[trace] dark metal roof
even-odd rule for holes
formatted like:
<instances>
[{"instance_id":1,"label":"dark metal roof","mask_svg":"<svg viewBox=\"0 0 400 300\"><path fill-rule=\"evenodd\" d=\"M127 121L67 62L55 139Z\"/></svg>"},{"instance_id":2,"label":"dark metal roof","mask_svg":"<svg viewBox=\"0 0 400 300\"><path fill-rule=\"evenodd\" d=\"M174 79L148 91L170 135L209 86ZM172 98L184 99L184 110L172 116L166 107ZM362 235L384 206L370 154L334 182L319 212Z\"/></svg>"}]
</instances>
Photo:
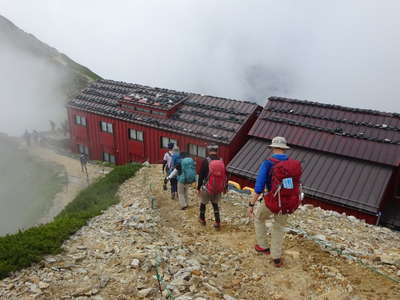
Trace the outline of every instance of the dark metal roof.
<instances>
[{"instance_id":1,"label":"dark metal roof","mask_svg":"<svg viewBox=\"0 0 400 300\"><path fill-rule=\"evenodd\" d=\"M68 106L82 110L126 121L175 132L208 140L229 144L234 138L242 127L253 113L260 108L256 103L194 94L177 92L163 89L146 87L135 84L125 83L104 80L100 80L93 83L73 100L69 102ZM119 100L125 100L127 95L132 94L132 90L140 91L141 90L150 95L162 91L164 92L164 97L177 97L175 104L179 102L181 104L176 112L172 114L170 118L164 119L134 112L129 112L121 108Z\"/></svg>"},{"instance_id":2,"label":"dark metal roof","mask_svg":"<svg viewBox=\"0 0 400 300\"><path fill-rule=\"evenodd\" d=\"M169 109L178 104L188 97L187 93L167 89L152 87L130 83L121 82L101 79L93 82L83 93L115 99L122 99L133 104L138 104L151 107L155 107L159 109Z\"/></svg>"},{"instance_id":3,"label":"dark metal roof","mask_svg":"<svg viewBox=\"0 0 400 300\"><path fill-rule=\"evenodd\" d=\"M304 149L296 147L293 147L287 152L290 157L301 161L303 169L302 181L307 195L318 198L338 203L344 206L355 208L371 213L377 213L382 198L393 171L393 167L363 161L330 154L322 152ZM266 146L270 144L270 140L263 140L252 138L245 145L236 155L228 165L227 170L231 173L254 180L261 162L271 156L271 150Z\"/></svg>"},{"instance_id":4,"label":"dark metal roof","mask_svg":"<svg viewBox=\"0 0 400 300\"><path fill-rule=\"evenodd\" d=\"M349 157L395 166L400 165L400 114L394 113L386 113L370 110L358 109L326 104L276 97L271 97L259 118L248 134L260 138L271 139L275 136L283 136L287 139L289 144Z\"/></svg>"}]
</instances>

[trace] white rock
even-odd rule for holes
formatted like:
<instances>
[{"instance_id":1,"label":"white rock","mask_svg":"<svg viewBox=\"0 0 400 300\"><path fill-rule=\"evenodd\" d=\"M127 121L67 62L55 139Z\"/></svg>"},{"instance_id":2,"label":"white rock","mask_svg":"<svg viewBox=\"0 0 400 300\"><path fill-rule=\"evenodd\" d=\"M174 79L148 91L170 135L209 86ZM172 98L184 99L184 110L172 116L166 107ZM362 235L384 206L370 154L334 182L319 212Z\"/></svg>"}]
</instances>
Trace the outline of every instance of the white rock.
<instances>
[{"instance_id":1,"label":"white rock","mask_svg":"<svg viewBox=\"0 0 400 300\"><path fill-rule=\"evenodd\" d=\"M133 259L131 263L131 266L134 268L138 268L140 265L140 261L137 259Z\"/></svg>"},{"instance_id":2,"label":"white rock","mask_svg":"<svg viewBox=\"0 0 400 300\"><path fill-rule=\"evenodd\" d=\"M49 284L44 282L39 282L39 284L38 285L40 289L47 289L49 286Z\"/></svg>"},{"instance_id":3,"label":"white rock","mask_svg":"<svg viewBox=\"0 0 400 300\"><path fill-rule=\"evenodd\" d=\"M138 295L143 298L147 297L154 293L155 289L153 288L146 288L148 289L143 289L138 292Z\"/></svg>"},{"instance_id":4,"label":"white rock","mask_svg":"<svg viewBox=\"0 0 400 300\"><path fill-rule=\"evenodd\" d=\"M237 299L229 295L223 295L224 300L237 300Z\"/></svg>"},{"instance_id":5,"label":"white rock","mask_svg":"<svg viewBox=\"0 0 400 300\"><path fill-rule=\"evenodd\" d=\"M192 300L193 298L189 296L185 295L181 295L183 296L180 296L174 299L179 300Z\"/></svg>"},{"instance_id":6,"label":"white rock","mask_svg":"<svg viewBox=\"0 0 400 300\"><path fill-rule=\"evenodd\" d=\"M321 234L318 234L313 236L314 239L326 241L326 237L325 236Z\"/></svg>"}]
</instances>

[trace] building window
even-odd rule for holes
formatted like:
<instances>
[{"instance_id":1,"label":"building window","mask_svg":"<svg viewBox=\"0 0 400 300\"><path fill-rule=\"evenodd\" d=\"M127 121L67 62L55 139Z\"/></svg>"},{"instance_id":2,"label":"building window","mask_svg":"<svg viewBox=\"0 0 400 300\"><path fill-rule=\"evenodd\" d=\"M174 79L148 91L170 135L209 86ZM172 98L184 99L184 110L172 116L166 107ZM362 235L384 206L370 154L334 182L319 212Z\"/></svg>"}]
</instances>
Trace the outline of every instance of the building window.
<instances>
[{"instance_id":1,"label":"building window","mask_svg":"<svg viewBox=\"0 0 400 300\"><path fill-rule=\"evenodd\" d=\"M75 123L82 126L86 126L86 118L82 116L76 115L75 116Z\"/></svg>"},{"instance_id":2,"label":"building window","mask_svg":"<svg viewBox=\"0 0 400 300\"><path fill-rule=\"evenodd\" d=\"M80 153L82 154L83 153L89 156L89 150L88 146L80 144L77 145L78 147L79 154Z\"/></svg>"},{"instance_id":3,"label":"building window","mask_svg":"<svg viewBox=\"0 0 400 300\"><path fill-rule=\"evenodd\" d=\"M165 112L155 111L153 109L152 114L162 116L166 116L166 113Z\"/></svg>"},{"instance_id":4,"label":"building window","mask_svg":"<svg viewBox=\"0 0 400 300\"><path fill-rule=\"evenodd\" d=\"M128 129L128 135L130 140L135 140L143 142L143 132L138 130L132 129Z\"/></svg>"},{"instance_id":5,"label":"building window","mask_svg":"<svg viewBox=\"0 0 400 300\"><path fill-rule=\"evenodd\" d=\"M115 164L116 162L115 156L111 154L104 152L103 153L103 160L110 163Z\"/></svg>"},{"instance_id":6,"label":"building window","mask_svg":"<svg viewBox=\"0 0 400 300\"><path fill-rule=\"evenodd\" d=\"M113 131L113 127L112 123L108 123L103 121L101 121L101 131L111 133L112 135Z\"/></svg>"},{"instance_id":7,"label":"building window","mask_svg":"<svg viewBox=\"0 0 400 300\"><path fill-rule=\"evenodd\" d=\"M168 144L171 143L175 144L174 145L174 146L178 146L177 141L177 140L171 138L165 137L161 137L161 148L168 148Z\"/></svg>"},{"instance_id":8,"label":"building window","mask_svg":"<svg viewBox=\"0 0 400 300\"><path fill-rule=\"evenodd\" d=\"M192 155L204 158L206 157L206 149L207 148L203 147L193 144L188 144L188 151L190 155Z\"/></svg>"},{"instance_id":9,"label":"building window","mask_svg":"<svg viewBox=\"0 0 400 300\"><path fill-rule=\"evenodd\" d=\"M149 113L152 112L148 109L147 109L140 107L136 107L136 110L142 112Z\"/></svg>"}]
</instances>

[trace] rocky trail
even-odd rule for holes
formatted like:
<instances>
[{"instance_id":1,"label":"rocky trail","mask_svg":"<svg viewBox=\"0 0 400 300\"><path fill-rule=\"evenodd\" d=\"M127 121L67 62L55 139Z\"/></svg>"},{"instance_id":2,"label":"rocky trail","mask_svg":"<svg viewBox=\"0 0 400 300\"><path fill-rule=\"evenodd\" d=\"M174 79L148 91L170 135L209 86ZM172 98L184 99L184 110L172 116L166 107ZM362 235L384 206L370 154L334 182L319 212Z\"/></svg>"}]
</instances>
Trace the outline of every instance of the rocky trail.
<instances>
[{"instance_id":1,"label":"rocky trail","mask_svg":"<svg viewBox=\"0 0 400 300\"><path fill-rule=\"evenodd\" d=\"M396 280L400 280L400 233L385 228L368 225L354 218L304 205L291 217L285 239L284 268L274 268L269 257L254 253L254 228L246 216L246 196L230 191L221 202L222 228L217 232L213 227L212 205L207 206L207 224L204 228L198 222L198 200L194 190L190 191L191 203L189 209L181 211L176 200L171 200L168 192L162 191L162 181L161 166L143 167L135 177L124 183L119 190L121 203L110 208L102 215L95 218L68 240L63 247L65 251L59 255L46 257L42 262L0 281L0 299L171 299L184 300L223 299L227 300L242 299L400 299L400 284L365 267L361 263L371 266ZM152 208L152 198L157 206L157 210Z\"/></svg>"}]
</instances>

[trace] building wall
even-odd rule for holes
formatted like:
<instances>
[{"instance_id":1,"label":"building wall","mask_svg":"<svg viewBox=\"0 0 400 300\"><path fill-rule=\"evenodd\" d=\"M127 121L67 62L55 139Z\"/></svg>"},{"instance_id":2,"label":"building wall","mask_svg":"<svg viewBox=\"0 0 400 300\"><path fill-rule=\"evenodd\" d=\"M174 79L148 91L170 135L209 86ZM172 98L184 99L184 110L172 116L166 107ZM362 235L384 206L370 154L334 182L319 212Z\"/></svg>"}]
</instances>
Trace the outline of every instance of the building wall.
<instances>
[{"instance_id":1,"label":"building wall","mask_svg":"<svg viewBox=\"0 0 400 300\"><path fill-rule=\"evenodd\" d=\"M151 163L161 163L164 155L167 149L161 148L161 137L167 137L177 140L178 145L182 151L188 151L188 143L204 147L213 142L167 131L153 128L133 123L85 112L72 108L68 108L68 114L71 137L71 151L77 153L78 149L77 144L81 144L89 147L89 158L93 160L103 160L103 151L115 155L117 164L123 164L134 161L141 162L148 161ZM234 155L229 145L220 145L218 154L227 164ZM143 142L130 140L128 137L128 129L132 128L143 132ZM113 134L102 132L100 125L101 121L113 124ZM84 116L87 124L86 127L75 124L75 115ZM198 157L194 157L199 168L202 158Z\"/></svg>"},{"instance_id":2,"label":"building wall","mask_svg":"<svg viewBox=\"0 0 400 300\"><path fill-rule=\"evenodd\" d=\"M344 213L347 215L351 215L364 220L370 224L376 224L378 220L378 216L365 213L357 210L327 202L320 199L316 199L308 197L306 197L303 202L305 204L310 204L314 206L319 207L323 209L335 211L339 213ZM241 188L247 187L254 188L255 181L243 177L230 174L229 179L240 184Z\"/></svg>"}]
</instances>

